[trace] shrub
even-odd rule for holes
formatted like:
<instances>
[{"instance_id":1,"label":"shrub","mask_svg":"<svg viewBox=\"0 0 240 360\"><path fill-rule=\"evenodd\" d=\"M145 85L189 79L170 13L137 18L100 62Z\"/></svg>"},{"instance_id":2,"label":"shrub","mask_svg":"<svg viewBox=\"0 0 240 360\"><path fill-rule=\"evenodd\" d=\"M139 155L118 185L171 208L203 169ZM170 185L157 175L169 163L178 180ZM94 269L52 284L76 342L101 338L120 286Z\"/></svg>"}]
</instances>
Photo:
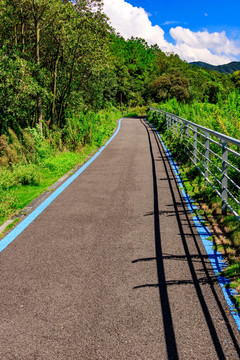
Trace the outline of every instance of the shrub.
<instances>
[{"instance_id":1,"label":"shrub","mask_svg":"<svg viewBox=\"0 0 240 360\"><path fill-rule=\"evenodd\" d=\"M14 166L13 169L13 178L16 185L18 184L27 185L38 185L40 182L40 173L36 166L34 164L30 164L28 165L22 165Z\"/></svg>"},{"instance_id":2,"label":"shrub","mask_svg":"<svg viewBox=\"0 0 240 360\"><path fill-rule=\"evenodd\" d=\"M185 137L185 136L172 135L172 131L168 131L164 134L166 134L165 139L167 143L167 145L170 151L175 160L180 163L185 164L187 163L189 159L187 147L187 141Z\"/></svg>"},{"instance_id":3,"label":"shrub","mask_svg":"<svg viewBox=\"0 0 240 360\"><path fill-rule=\"evenodd\" d=\"M3 191L19 184L26 185L38 185L40 182L40 172L36 166L36 165L32 164L24 165L18 164L20 165L13 165L11 169L2 169L0 175L0 187Z\"/></svg>"},{"instance_id":4,"label":"shrub","mask_svg":"<svg viewBox=\"0 0 240 360\"><path fill-rule=\"evenodd\" d=\"M164 115L159 112L155 111L149 111L147 117L148 121L153 125L154 125L156 129L162 133L164 133L166 130L166 119Z\"/></svg>"}]
</instances>

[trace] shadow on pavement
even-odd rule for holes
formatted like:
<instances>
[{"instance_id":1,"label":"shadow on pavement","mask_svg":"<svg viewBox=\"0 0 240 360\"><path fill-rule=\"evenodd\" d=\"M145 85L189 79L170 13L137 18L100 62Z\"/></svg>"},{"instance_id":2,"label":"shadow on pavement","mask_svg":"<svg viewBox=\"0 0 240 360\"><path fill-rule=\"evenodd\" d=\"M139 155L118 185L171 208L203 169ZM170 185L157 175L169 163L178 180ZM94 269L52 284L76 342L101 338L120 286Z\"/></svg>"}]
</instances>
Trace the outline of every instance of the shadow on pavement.
<instances>
[{"instance_id":1,"label":"shadow on pavement","mask_svg":"<svg viewBox=\"0 0 240 360\"><path fill-rule=\"evenodd\" d=\"M157 266L158 284L154 286L158 286L162 313L166 344L168 359L173 359L177 360L179 358L177 348L176 341L173 324L171 311L169 301L167 290L167 286L163 261L163 257L161 241L159 210L158 198L157 179L156 174L155 163L149 131L145 123L141 120L146 128L148 136L149 142L150 151L152 163L153 186L154 198L154 219L155 241L156 260Z\"/></svg>"},{"instance_id":2,"label":"shadow on pavement","mask_svg":"<svg viewBox=\"0 0 240 360\"><path fill-rule=\"evenodd\" d=\"M132 262L135 263L141 261L151 261L156 260L158 277L158 284L145 284L134 287L134 289L146 287L158 287L159 291L164 327L167 351L169 359L179 359L174 329L167 289L167 286L181 285L188 284L193 284L199 300L217 355L219 359L226 359L219 338L206 302L200 286L202 284L207 284L209 285L216 303L220 311L236 350L240 355L240 349L237 341L220 300L214 287L217 280L216 276L210 275L206 261L209 255L203 255L199 246L192 221L189 212L179 189L177 185L177 181L168 159L163 149L159 138L154 130L150 128L141 120L142 123L145 127L147 132L152 163L153 188L154 196L154 212L145 214L145 216L154 215L155 244L156 258L137 259ZM160 215L175 216L177 220L178 228L182 241L183 247L185 252L185 256L168 255L164 255L162 251L160 225ZM157 179L155 164L155 159L153 153L151 137L150 132L154 133L154 137L157 144L159 153L164 166L169 186L173 204L173 210L161 213L159 210L158 198ZM187 261L191 275L191 279L187 280L182 280L166 281L163 259L171 259L181 261ZM197 254L191 254L188 246L187 239L190 235L193 240L197 250ZM202 263L202 275L199 279L193 264L197 261ZM185 234L183 226L188 224L188 232L190 228L190 234ZM180 201L176 200L176 191Z\"/></svg>"}]
</instances>

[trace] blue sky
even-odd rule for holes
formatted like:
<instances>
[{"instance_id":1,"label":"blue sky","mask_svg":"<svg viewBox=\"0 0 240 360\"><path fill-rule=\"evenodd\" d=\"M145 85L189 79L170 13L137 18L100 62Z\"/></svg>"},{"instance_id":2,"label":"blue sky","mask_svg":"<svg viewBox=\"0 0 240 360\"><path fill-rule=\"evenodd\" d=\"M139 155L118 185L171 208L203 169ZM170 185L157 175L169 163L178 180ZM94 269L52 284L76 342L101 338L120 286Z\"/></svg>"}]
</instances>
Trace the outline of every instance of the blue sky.
<instances>
[{"instance_id":1,"label":"blue sky","mask_svg":"<svg viewBox=\"0 0 240 360\"><path fill-rule=\"evenodd\" d=\"M227 1L217 0L202 0L197 2L191 1L162 0L158 1L150 0L104 0L104 11L110 19L112 26L122 35L126 38L133 36L145 38L150 44L157 43L163 51L178 53L180 57L187 61L205 61L214 64L221 64L236 60L240 61L240 0L231 0Z\"/></svg>"}]
</instances>

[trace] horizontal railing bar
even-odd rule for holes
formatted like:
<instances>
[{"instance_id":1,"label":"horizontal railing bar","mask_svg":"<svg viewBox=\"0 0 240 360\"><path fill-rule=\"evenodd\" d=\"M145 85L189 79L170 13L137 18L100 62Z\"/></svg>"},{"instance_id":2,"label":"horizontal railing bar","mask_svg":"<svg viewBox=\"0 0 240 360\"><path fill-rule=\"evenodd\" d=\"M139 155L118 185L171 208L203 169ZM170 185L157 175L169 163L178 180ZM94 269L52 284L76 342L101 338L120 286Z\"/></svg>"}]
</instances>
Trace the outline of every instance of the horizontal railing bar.
<instances>
[{"instance_id":1,"label":"horizontal railing bar","mask_svg":"<svg viewBox=\"0 0 240 360\"><path fill-rule=\"evenodd\" d=\"M197 148L196 147L196 152L200 154L201 156L205 157L203 153Z\"/></svg>"},{"instance_id":2,"label":"horizontal railing bar","mask_svg":"<svg viewBox=\"0 0 240 360\"><path fill-rule=\"evenodd\" d=\"M205 144L204 144L197 139L196 138L196 142L202 146L205 147Z\"/></svg>"},{"instance_id":3,"label":"horizontal railing bar","mask_svg":"<svg viewBox=\"0 0 240 360\"><path fill-rule=\"evenodd\" d=\"M206 137L206 134L204 133L200 133L202 132L195 131L197 134L204 138Z\"/></svg>"},{"instance_id":4,"label":"horizontal railing bar","mask_svg":"<svg viewBox=\"0 0 240 360\"><path fill-rule=\"evenodd\" d=\"M222 144L216 141L211 138L209 138L210 142L220 147L222 147Z\"/></svg>"},{"instance_id":5,"label":"horizontal railing bar","mask_svg":"<svg viewBox=\"0 0 240 360\"><path fill-rule=\"evenodd\" d=\"M189 152L193 155L194 155L193 151L188 148Z\"/></svg>"},{"instance_id":6,"label":"horizontal railing bar","mask_svg":"<svg viewBox=\"0 0 240 360\"><path fill-rule=\"evenodd\" d=\"M202 162L202 161L197 157L198 162L204 167L202 168L205 168L205 164L203 163Z\"/></svg>"},{"instance_id":7,"label":"horizontal railing bar","mask_svg":"<svg viewBox=\"0 0 240 360\"><path fill-rule=\"evenodd\" d=\"M221 193L219 191L212 183L209 179L210 178L205 177L205 175L201 169L198 165L196 165L198 169L205 179L211 186L215 191L219 197L221 197ZM190 158L192 161L194 160L190 157Z\"/></svg>"},{"instance_id":8,"label":"horizontal railing bar","mask_svg":"<svg viewBox=\"0 0 240 360\"><path fill-rule=\"evenodd\" d=\"M237 219L239 222L240 220L240 215L232 208L230 204L225 201L223 201L227 207L233 214Z\"/></svg>"},{"instance_id":9,"label":"horizontal railing bar","mask_svg":"<svg viewBox=\"0 0 240 360\"><path fill-rule=\"evenodd\" d=\"M216 181L221 187L221 181L212 173L210 169L208 169L208 171L211 175ZM196 160L204 167L202 168L205 168L205 164L203 164L201 160L197 157L196 156ZM206 179L205 175L201 170L201 172L205 179ZM196 165L200 171L200 169L199 166L196 163ZM191 151L190 151L193 156L195 154ZM193 161L193 158L190 159Z\"/></svg>"},{"instance_id":10,"label":"horizontal railing bar","mask_svg":"<svg viewBox=\"0 0 240 360\"><path fill-rule=\"evenodd\" d=\"M205 134L201 133L196 130L191 126L186 126L188 125L184 124L188 129L189 130L192 132L197 134L203 137L205 137ZM178 122L181 124L183 124L183 122Z\"/></svg>"},{"instance_id":11,"label":"horizontal railing bar","mask_svg":"<svg viewBox=\"0 0 240 360\"><path fill-rule=\"evenodd\" d=\"M189 130L195 134L197 134L203 137L205 137L205 134L199 132L193 128L192 127L188 127Z\"/></svg>"},{"instance_id":12,"label":"horizontal railing bar","mask_svg":"<svg viewBox=\"0 0 240 360\"><path fill-rule=\"evenodd\" d=\"M222 160L221 156L220 156L216 153L210 149L209 148L209 152L221 160Z\"/></svg>"},{"instance_id":13,"label":"horizontal railing bar","mask_svg":"<svg viewBox=\"0 0 240 360\"><path fill-rule=\"evenodd\" d=\"M206 178L204 173L199 169L202 174L205 178L206 180L211 186L215 191L217 194L217 195L221 197L221 193L219 191L210 180L209 178Z\"/></svg>"},{"instance_id":14,"label":"horizontal railing bar","mask_svg":"<svg viewBox=\"0 0 240 360\"><path fill-rule=\"evenodd\" d=\"M208 171L211 175L217 182L221 187L221 182L209 169Z\"/></svg>"},{"instance_id":15,"label":"horizontal railing bar","mask_svg":"<svg viewBox=\"0 0 240 360\"><path fill-rule=\"evenodd\" d=\"M240 157L240 153L237 152L227 147L226 149L231 153L236 156L239 157Z\"/></svg>"},{"instance_id":16,"label":"horizontal railing bar","mask_svg":"<svg viewBox=\"0 0 240 360\"><path fill-rule=\"evenodd\" d=\"M188 133L188 137L194 139L194 136L193 136L189 134Z\"/></svg>"},{"instance_id":17,"label":"horizontal railing bar","mask_svg":"<svg viewBox=\"0 0 240 360\"><path fill-rule=\"evenodd\" d=\"M239 173L240 173L240 170L237 168L232 164L227 161L226 160L226 164L233 168L235 170Z\"/></svg>"},{"instance_id":18,"label":"horizontal railing bar","mask_svg":"<svg viewBox=\"0 0 240 360\"><path fill-rule=\"evenodd\" d=\"M240 201L236 199L234 195L227 189L226 190L227 192L232 199L236 202L239 207L240 205Z\"/></svg>"},{"instance_id":19,"label":"horizontal railing bar","mask_svg":"<svg viewBox=\"0 0 240 360\"><path fill-rule=\"evenodd\" d=\"M211 165L215 167L220 173L222 173L222 169L220 169L217 165L212 162L211 161Z\"/></svg>"},{"instance_id":20,"label":"horizontal railing bar","mask_svg":"<svg viewBox=\"0 0 240 360\"><path fill-rule=\"evenodd\" d=\"M235 183L228 175L225 175L228 180L239 190L240 190L240 186Z\"/></svg>"}]
</instances>

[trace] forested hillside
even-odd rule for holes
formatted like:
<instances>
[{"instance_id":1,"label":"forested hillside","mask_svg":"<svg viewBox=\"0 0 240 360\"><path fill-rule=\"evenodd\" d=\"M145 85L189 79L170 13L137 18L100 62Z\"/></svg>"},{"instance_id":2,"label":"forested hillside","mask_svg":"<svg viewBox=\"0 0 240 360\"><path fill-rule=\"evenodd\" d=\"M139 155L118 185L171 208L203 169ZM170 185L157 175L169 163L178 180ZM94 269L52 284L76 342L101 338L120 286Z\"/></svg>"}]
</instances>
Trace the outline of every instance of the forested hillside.
<instances>
[{"instance_id":1,"label":"forested hillside","mask_svg":"<svg viewBox=\"0 0 240 360\"><path fill-rule=\"evenodd\" d=\"M101 12L101 0L76 1L42 0L1 0L0 23L0 112L1 120L0 133L6 133L9 127L15 129L39 126L41 130L43 126L51 127L56 126L61 128L66 125L66 121L74 112L102 109L110 104L117 106L121 104L130 106L144 105L152 101L164 101L173 97L182 102L190 102L195 99L216 104L219 93L223 99L234 87L230 77L200 68L193 68L174 54L165 54L156 46L148 46L143 39L131 39L126 41L109 27L106 16Z\"/></svg>"},{"instance_id":2,"label":"forested hillside","mask_svg":"<svg viewBox=\"0 0 240 360\"><path fill-rule=\"evenodd\" d=\"M149 46L144 39L133 38L126 40L118 34L110 27L107 17L102 13L102 0L78 0L74 2L66 0L0 0L0 204L0 222L30 201L31 197L20 202L17 192L27 193L20 187L27 185L46 188L45 174L56 172L51 182L79 162L79 157L72 158L74 151L82 152L88 147L87 153L101 145L113 130L121 111L126 114L129 108L140 107L146 112L146 106L155 103L159 106L163 104L169 111L178 112L191 115L192 104L201 104L196 109L201 109L204 103L205 114L212 112L211 118L217 118L216 123L229 124L221 126L222 131L234 132L235 124L238 124L240 98L239 94L240 80L240 72L236 72L231 76L197 67L193 67L174 54L165 54L157 45ZM69 163L66 155L71 152ZM202 121L199 113L197 121Z\"/></svg>"},{"instance_id":3,"label":"forested hillside","mask_svg":"<svg viewBox=\"0 0 240 360\"><path fill-rule=\"evenodd\" d=\"M189 63L192 65L196 65L200 67L207 68L205 69L217 71L226 74L232 74L235 72L240 70L240 62L238 61L231 62L227 64L215 66L204 62L200 62L193 62Z\"/></svg>"}]
</instances>

